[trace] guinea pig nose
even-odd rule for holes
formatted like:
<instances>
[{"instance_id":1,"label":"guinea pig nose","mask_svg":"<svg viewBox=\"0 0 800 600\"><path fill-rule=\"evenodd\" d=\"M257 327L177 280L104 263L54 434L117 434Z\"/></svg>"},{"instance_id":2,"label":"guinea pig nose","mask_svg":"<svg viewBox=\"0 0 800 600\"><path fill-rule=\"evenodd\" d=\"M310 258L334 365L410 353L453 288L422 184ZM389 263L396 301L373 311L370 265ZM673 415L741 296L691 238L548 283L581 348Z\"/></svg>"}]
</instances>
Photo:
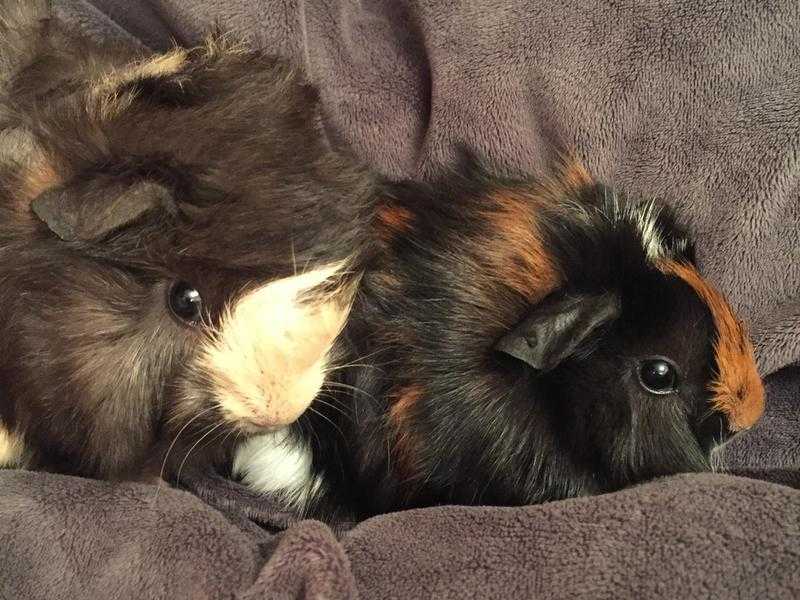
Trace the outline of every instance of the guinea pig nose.
<instances>
[{"instance_id":1,"label":"guinea pig nose","mask_svg":"<svg viewBox=\"0 0 800 600\"><path fill-rule=\"evenodd\" d=\"M299 393L297 396L284 398L273 407L268 407L262 414L262 419L267 427L271 428L282 427L289 425L296 421L305 411L310 405L316 394L311 395Z\"/></svg>"},{"instance_id":2,"label":"guinea pig nose","mask_svg":"<svg viewBox=\"0 0 800 600\"><path fill-rule=\"evenodd\" d=\"M260 431L270 431L282 428L294 422L302 413L294 413L290 414L286 412L278 413L274 413L267 411L254 411L251 417L244 420L254 429Z\"/></svg>"},{"instance_id":3,"label":"guinea pig nose","mask_svg":"<svg viewBox=\"0 0 800 600\"><path fill-rule=\"evenodd\" d=\"M267 400L258 405L251 405L247 414L240 417L240 424L247 431L254 433L273 431L283 428L295 422L305 411L311 403L307 398L293 401L282 398L275 401Z\"/></svg>"}]
</instances>

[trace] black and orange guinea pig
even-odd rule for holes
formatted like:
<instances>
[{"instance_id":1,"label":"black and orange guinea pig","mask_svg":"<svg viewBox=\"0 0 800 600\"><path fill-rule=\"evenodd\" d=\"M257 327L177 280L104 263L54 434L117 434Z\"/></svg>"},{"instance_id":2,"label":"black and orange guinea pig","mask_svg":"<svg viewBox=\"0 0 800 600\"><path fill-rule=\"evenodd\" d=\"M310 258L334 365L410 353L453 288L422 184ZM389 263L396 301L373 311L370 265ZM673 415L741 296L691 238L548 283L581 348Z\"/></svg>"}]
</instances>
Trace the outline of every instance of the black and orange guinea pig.
<instances>
[{"instance_id":1,"label":"black and orange guinea pig","mask_svg":"<svg viewBox=\"0 0 800 600\"><path fill-rule=\"evenodd\" d=\"M307 409L322 384L334 338L343 326L357 282L359 248L365 239L374 179L365 169L330 147L322 129L315 92L295 69L277 59L215 36L199 48L156 54L116 42L105 45L72 35L49 16L46 2L21 0L0 2L0 364L0 464L106 478L138 477L141 470L162 462L169 448L180 462L189 455L226 463L234 443L254 434L281 430Z\"/></svg>"},{"instance_id":2,"label":"black and orange guinea pig","mask_svg":"<svg viewBox=\"0 0 800 600\"><path fill-rule=\"evenodd\" d=\"M285 471L275 470L276 458L264 455L264 465L245 444L233 471L251 487L280 494L301 511L324 513L332 505L349 505L357 515L442 503L520 505L608 491L662 475L709 469L710 450L732 433L752 426L762 413L765 398L749 339L727 302L696 269L691 244L665 205L631 199L595 182L581 166L569 162L546 180L514 182L493 180L481 176L455 178L441 185L400 184L388 190L374 222L380 249L367 268L341 340L341 368L333 371L318 408L321 415L307 414L311 427L296 429L283 454L295 456Z\"/></svg>"}]
</instances>

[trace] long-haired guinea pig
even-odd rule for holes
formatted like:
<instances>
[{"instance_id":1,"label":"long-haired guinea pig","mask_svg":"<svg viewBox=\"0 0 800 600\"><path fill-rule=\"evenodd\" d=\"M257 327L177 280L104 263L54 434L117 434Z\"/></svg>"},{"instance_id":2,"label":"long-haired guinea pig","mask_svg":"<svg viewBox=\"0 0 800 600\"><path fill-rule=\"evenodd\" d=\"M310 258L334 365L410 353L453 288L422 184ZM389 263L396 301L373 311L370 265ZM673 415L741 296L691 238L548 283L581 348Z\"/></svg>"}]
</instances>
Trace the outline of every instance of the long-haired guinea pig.
<instances>
[{"instance_id":1,"label":"long-haired guinea pig","mask_svg":"<svg viewBox=\"0 0 800 600\"><path fill-rule=\"evenodd\" d=\"M377 212L376 228L381 248L368 267L342 339L345 359L321 397L330 407L320 405L321 416L308 415L317 437L295 431L294 443L263 458L263 469L244 446L237 474L254 488L281 493L305 511L326 511L332 498L365 514L406 507L445 503L518 505L612 490L660 475L708 469L711 448L731 433L752 426L763 411L764 396L749 340L727 302L696 270L690 243L664 205L628 199L593 181L582 167L573 165L546 181L510 182L463 178L432 189L414 184L397 186ZM289 475L270 468L284 455L307 455Z\"/></svg>"},{"instance_id":2,"label":"long-haired guinea pig","mask_svg":"<svg viewBox=\"0 0 800 600\"><path fill-rule=\"evenodd\" d=\"M0 464L112 478L135 476L144 464L163 459L153 448L176 438L184 450L226 452L232 440L285 427L308 407L321 385L332 343L347 316L358 270L357 257L367 219L373 179L364 169L330 148L321 129L315 93L295 70L278 60L215 37L197 49L149 55L115 43L106 48L72 36L47 17L44 2L3 2L0 18L0 53L3 71L0 146L0 450Z\"/></svg>"}]
</instances>

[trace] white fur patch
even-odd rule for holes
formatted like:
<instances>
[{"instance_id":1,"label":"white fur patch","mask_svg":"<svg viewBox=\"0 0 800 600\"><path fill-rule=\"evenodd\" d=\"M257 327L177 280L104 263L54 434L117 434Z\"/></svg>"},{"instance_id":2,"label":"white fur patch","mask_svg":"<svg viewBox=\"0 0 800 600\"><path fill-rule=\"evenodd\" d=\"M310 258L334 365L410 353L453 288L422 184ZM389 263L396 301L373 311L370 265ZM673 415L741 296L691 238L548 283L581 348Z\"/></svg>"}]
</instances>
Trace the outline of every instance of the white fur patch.
<instances>
[{"instance_id":1,"label":"white fur patch","mask_svg":"<svg viewBox=\"0 0 800 600\"><path fill-rule=\"evenodd\" d=\"M649 260L654 262L664 256L665 252L664 244L659 233L656 228L656 223L660 210L655 203L650 202L643 206L630 208L633 213L633 220L639 231L646 254Z\"/></svg>"},{"instance_id":2,"label":"white fur patch","mask_svg":"<svg viewBox=\"0 0 800 600\"><path fill-rule=\"evenodd\" d=\"M656 225L661 208L656 202L649 202L641 204L626 203L624 207L620 205L618 196L612 192L611 198L606 195L606 202L610 202L613 208L612 216L616 222L626 221L634 224L637 229L648 260L654 262L666 256L668 251L657 229Z\"/></svg>"},{"instance_id":3,"label":"white fur patch","mask_svg":"<svg viewBox=\"0 0 800 600\"><path fill-rule=\"evenodd\" d=\"M233 473L243 481L246 486L259 493L271 495L283 501L288 508L302 512L310 501L321 489L323 485L322 477L312 473L312 456L311 449L306 442L290 438L286 429L255 436L240 445L236 452L233 465Z\"/></svg>"},{"instance_id":4,"label":"white fur patch","mask_svg":"<svg viewBox=\"0 0 800 600\"><path fill-rule=\"evenodd\" d=\"M24 466L24 444L22 438L18 435L9 431L0 424L0 467L20 467Z\"/></svg>"},{"instance_id":5,"label":"white fur patch","mask_svg":"<svg viewBox=\"0 0 800 600\"><path fill-rule=\"evenodd\" d=\"M199 367L208 374L214 388L214 394L224 418L245 433L258 433L281 428L293 422L307 409L318 393L323 383L331 349L348 316L352 293L343 293L320 299L303 299L306 293L337 274L342 265L335 265L273 282L247 294L234 304L223 318L219 329L198 353Z\"/></svg>"}]
</instances>

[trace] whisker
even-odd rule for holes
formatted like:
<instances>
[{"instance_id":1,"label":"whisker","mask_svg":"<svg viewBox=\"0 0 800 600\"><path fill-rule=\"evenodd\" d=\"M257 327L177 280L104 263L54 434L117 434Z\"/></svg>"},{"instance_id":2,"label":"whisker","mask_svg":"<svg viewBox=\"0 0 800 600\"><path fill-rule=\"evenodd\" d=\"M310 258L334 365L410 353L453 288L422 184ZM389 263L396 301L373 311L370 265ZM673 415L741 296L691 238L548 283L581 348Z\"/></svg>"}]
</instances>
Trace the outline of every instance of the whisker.
<instances>
[{"instance_id":1,"label":"whisker","mask_svg":"<svg viewBox=\"0 0 800 600\"><path fill-rule=\"evenodd\" d=\"M324 381L322 387L330 386L352 391L358 394L362 394L369 397L374 400L378 399L372 394L362 389L352 385L334 381Z\"/></svg>"},{"instance_id":2,"label":"whisker","mask_svg":"<svg viewBox=\"0 0 800 600\"><path fill-rule=\"evenodd\" d=\"M350 414L343 408L325 400L322 396L318 395L315 399L315 401L336 411L343 417L347 419L352 422L352 418Z\"/></svg>"},{"instance_id":3,"label":"whisker","mask_svg":"<svg viewBox=\"0 0 800 600\"><path fill-rule=\"evenodd\" d=\"M304 424L308 426L308 430L311 436L312 435L313 436L316 442L317 446L317 448L321 448L322 446L321 440L318 435L311 422L307 420Z\"/></svg>"},{"instance_id":4,"label":"whisker","mask_svg":"<svg viewBox=\"0 0 800 600\"><path fill-rule=\"evenodd\" d=\"M700 424L704 423L708 419L718 414L718 411L712 407L708 407L704 412L699 415L698 422Z\"/></svg>"},{"instance_id":5,"label":"whisker","mask_svg":"<svg viewBox=\"0 0 800 600\"><path fill-rule=\"evenodd\" d=\"M187 452L184 458L180 464L177 472L176 479L176 484L180 483L180 478L182 470L189 457L191 453L204 439L214 431L225 424L221 421L200 437L190 448Z\"/></svg>"},{"instance_id":6,"label":"whisker","mask_svg":"<svg viewBox=\"0 0 800 600\"><path fill-rule=\"evenodd\" d=\"M326 375L332 373L343 370L347 369L356 368L373 368L377 369L387 365L387 363L380 365L376 364L356 363L351 363L349 364L339 365L328 367L322 370L322 373Z\"/></svg>"},{"instance_id":7,"label":"whisker","mask_svg":"<svg viewBox=\"0 0 800 600\"><path fill-rule=\"evenodd\" d=\"M346 437L342 431L336 424L336 423L329 418L325 415L317 410L313 406L309 406L308 410L320 417L324 419L328 422L335 428L346 442Z\"/></svg>"},{"instance_id":8,"label":"whisker","mask_svg":"<svg viewBox=\"0 0 800 600\"><path fill-rule=\"evenodd\" d=\"M360 361L365 361L372 357L378 355L384 351L380 349L374 351L370 353L359 357L353 358L350 362L333 366L326 369L325 372L347 368L356 366L363 367L373 367L378 365L376 364L366 364L358 362Z\"/></svg>"},{"instance_id":9,"label":"whisker","mask_svg":"<svg viewBox=\"0 0 800 600\"><path fill-rule=\"evenodd\" d=\"M180 436L187 428L194 421L203 415L214 409L215 407L211 406L198 413L183 425L174 438L167 450L164 457L159 474L159 480L164 481L165 470L169 455L176 444ZM155 501L162 486L161 486L160 481L152 501Z\"/></svg>"}]
</instances>

